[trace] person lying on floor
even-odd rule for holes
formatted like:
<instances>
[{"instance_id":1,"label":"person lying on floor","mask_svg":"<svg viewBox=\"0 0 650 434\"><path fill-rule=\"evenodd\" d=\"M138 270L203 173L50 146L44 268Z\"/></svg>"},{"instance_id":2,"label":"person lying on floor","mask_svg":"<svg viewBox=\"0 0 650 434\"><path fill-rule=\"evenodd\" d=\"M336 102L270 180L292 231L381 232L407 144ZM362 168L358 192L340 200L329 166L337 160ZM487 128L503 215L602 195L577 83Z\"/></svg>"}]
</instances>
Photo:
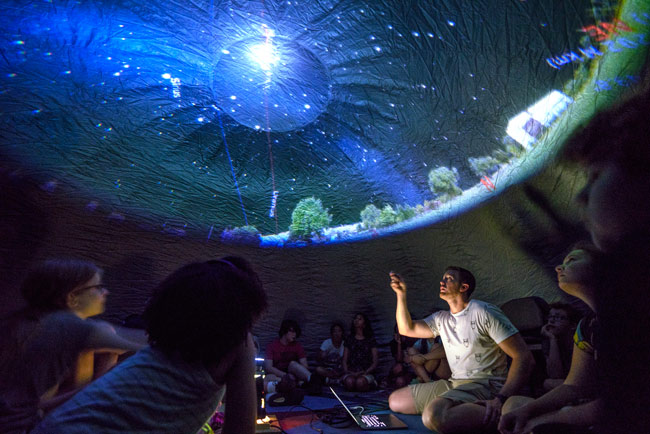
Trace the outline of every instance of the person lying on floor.
<instances>
[{"instance_id":1,"label":"person lying on floor","mask_svg":"<svg viewBox=\"0 0 650 434\"><path fill-rule=\"evenodd\" d=\"M534 359L519 332L497 306L470 298L476 286L474 276L468 270L458 267L448 267L441 280L439 296L449 304L451 311L438 311L425 319L413 321L407 307L407 287L401 277L394 272L390 273L391 286L397 297L396 318L400 333L410 337L429 338L441 336L452 374L451 379L413 385L394 391L389 397L389 405L392 411L409 414L422 414L423 425L442 434L490 431L495 429L501 413L501 408L506 399L520 390L527 382L534 365ZM506 355L513 359L508 371Z\"/></svg>"},{"instance_id":2,"label":"person lying on floor","mask_svg":"<svg viewBox=\"0 0 650 434\"><path fill-rule=\"evenodd\" d=\"M78 393L44 419L31 433L37 434L128 433L143 432L196 434L213 414L225 391L227 403L222 434L253 434L255 430L256 410L255 368L254 361L255 346L250 332L253 324L266 308L267 299L261 283L249 264L242 258L230 256L221 259L186 265L175 271L158 285L146 308L144 315L150 344Z\"/></svg>"}]
</instances>

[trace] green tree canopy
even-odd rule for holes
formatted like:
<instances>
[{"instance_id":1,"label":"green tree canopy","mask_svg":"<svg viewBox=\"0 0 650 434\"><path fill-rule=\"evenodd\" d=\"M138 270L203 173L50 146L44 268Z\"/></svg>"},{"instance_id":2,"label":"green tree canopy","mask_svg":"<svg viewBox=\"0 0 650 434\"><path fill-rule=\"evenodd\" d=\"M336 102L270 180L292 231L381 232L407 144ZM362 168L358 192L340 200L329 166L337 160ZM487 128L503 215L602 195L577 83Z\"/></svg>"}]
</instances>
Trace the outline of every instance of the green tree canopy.
<instances>
[{"instance_id":1,"label":"green tree canopy","mask_svg":"<svg viewBox=\"0 0 650 434\"><path fill-rule=\"evenodd\" d=\"M458 174L456 168L448 168L443 166L433 169L429 172L428 179L429 187L441 202L444 202L454 197L462 194L462 190L457 186L458 178Z\"/></svg>"},{"instance_id":2,"label":"green tree canopy","mask_svg":"<svg viewBox=\"0 0 650 434\"><path fill-rule=\"evenodd\" d=\"M328 210L324 208L320 199L310 198L301 199L296 206L292 214L292 222L289 228L292 235L300 237L305 237L310 235L314 232L319 233L330 224L332 216L328 214Z\"/></svg>"}]
</instances>

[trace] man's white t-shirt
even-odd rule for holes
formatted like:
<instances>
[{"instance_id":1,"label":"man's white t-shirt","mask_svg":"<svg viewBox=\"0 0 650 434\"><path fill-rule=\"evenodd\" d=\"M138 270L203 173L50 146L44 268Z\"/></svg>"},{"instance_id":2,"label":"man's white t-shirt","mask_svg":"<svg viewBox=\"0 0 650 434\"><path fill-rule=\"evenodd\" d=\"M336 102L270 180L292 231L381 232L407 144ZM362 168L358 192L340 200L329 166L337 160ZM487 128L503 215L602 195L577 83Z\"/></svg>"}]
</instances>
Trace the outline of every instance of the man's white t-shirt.
<instances>
[{"instance_id":1,"label":"man's white t-shirt","mask_svg":"<svg viewBox=\"0 0 650 434\"><path fill-rule=\"evenodd\" d=\"M498 343L519 332L499 308L489 303L471 299L468 306L459 313L453 314L448 311L439 311L424 319L436 337L440 335L452 374L451 378L456 380L473 379L505 379L507 375L507 355L499 348Z\"/></svg>"}]
</instances>

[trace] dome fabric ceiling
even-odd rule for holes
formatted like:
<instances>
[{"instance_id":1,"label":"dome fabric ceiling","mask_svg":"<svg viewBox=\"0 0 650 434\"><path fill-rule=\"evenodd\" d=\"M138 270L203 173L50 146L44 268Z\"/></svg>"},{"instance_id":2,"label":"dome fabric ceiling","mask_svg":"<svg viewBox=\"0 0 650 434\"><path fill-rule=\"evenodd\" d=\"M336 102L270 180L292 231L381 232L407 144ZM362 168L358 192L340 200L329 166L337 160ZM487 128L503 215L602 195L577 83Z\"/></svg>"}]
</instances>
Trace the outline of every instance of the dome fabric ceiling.
<instances>
[{"instance_id":1,"label":"dome fabric ceiling","mask_svg":"<svg viewBox=\"0 0 650 434\"><path fill-rule=\"evenodd\" d=\"M284 244L294 209L303 198L317 198L330 217L325 226L346 228L305 237L308 242L372 237L387 231L360 224L362 211L371 205L382 211L388 205L396 217L388 223L411 219L416 223L397 226L396 231L428 224L446 217L453 209L473 206L541 168L548 155L542 151L558 145L546 137L569 105L603 94L610 100L637 81L639 66L631 60L604 69L605 75L594 77L593 66L610 55L634 57L647 48L648 5L640 1L510 1L496 7L491 1L194 1L83 1L3 2L0 74L0 153L38 178L46 191L64 186L84 201L84 207L102 218L132 218L151 228L199 238L218 238L224 230L252 226L272 244ZM444 203L445 194L431 186L430 172L445 167L463 197ZM554 91L561 95L554 110L538 104ZM477 159L498 156L484 171L476 170ZM511 128L517 115L525 116L516 133Z\"/></svg>"}]
</instances>

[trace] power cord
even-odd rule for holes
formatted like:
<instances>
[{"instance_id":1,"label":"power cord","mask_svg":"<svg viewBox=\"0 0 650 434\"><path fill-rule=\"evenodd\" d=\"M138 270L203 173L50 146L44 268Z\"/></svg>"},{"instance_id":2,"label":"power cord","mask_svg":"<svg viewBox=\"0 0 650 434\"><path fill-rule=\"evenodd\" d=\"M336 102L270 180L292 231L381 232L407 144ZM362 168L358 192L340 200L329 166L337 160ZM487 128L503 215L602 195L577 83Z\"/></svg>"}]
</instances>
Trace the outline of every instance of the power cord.
<instances>
[{"instance_id":1,"label":"power cord","mask_svg":"<svg viewBox=\"0 0 650 434\"><path fill-rule=\"evenodd\" d=\"M290 408L291 411L295 408L303 408L311 412L311 418L309 424L310 429L317 432L322 434L323 432L324 431L313 426L314 422L320 420L322 421L323 419L320 413L306 406L301 404L302 405L297 405Z\"/></svg>"},{"instance_id":2,"label":"power cord","mask_svg":"<svg viewBox=\"0 0 650 434\"><path fill-rule=\"evenodd\" d=\"M351 427L355 425L355 423L350 417L346 410L342 406L338 405L330 410L324 410L322 413L321 421L326 424L333 428L340 429L346 429Z\"/></svg>"},{"instance_id":3,"label":"power cord","mask_svg":"<svg viewBox=\"0 0 650 434\"><path fill-rule=\"evenodd\" d=\"M289 434L280 427L278 422L278 425L269 424L270 427L278 429L278 431L277 432L281 434Z\"/></svg>"}]
</instances>

